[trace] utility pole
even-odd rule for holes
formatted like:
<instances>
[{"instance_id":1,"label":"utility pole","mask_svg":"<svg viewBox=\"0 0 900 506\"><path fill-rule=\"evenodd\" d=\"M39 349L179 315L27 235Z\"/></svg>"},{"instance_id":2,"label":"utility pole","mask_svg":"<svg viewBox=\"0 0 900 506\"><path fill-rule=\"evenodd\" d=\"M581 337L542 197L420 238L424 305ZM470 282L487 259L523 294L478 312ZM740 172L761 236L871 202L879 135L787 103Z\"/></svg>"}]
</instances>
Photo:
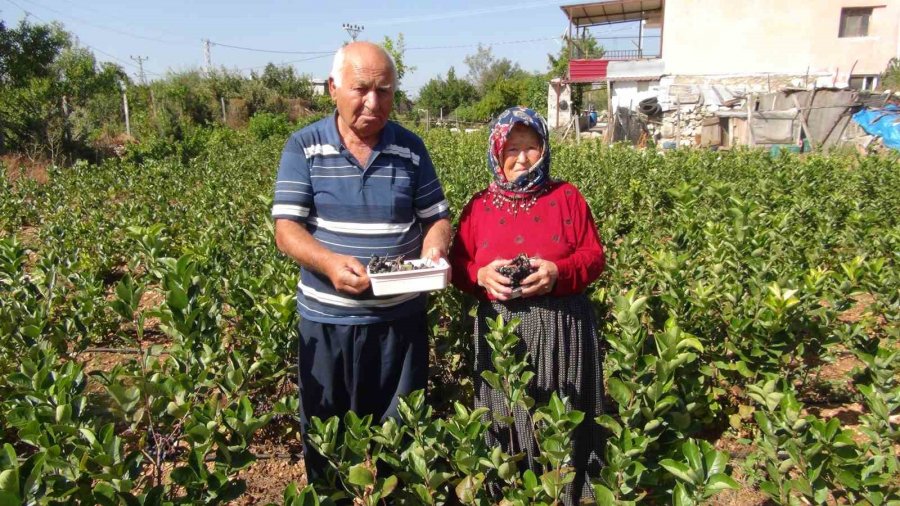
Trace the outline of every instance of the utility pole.
<instances>
[{"instance_id":1,"label":"utility pole","mask_svg":"<svg viewBox=\"0 0 900 506\"><path fill-rule=\"evenodd\" d=\"M138 63L139 69L139 80L142 85L146 85L146 81L143 66L143 62L149 59L149 57L134 56L130 56L130 58Z\"/></svg>"},{"instance_id":2,"label":"utility pole","mask_svg":"<svg viewBox=\"0 0 900 506\"><path fill-rule=\"evenodd\" d=\"M208 39L203 39L204 45L204 60L205 62L204 71L207 76L210 74L212 66L211 57L211 41Z\"/></svg>"},{"instance_id":3,"label":"utility pole","mask_svg":"<svg viewBox=\"0 0 900 506\"><path fill-rule=\"evenodd\" d=\"M130 137L131 136L130 123L130 118L128 102L127 97L126 86L124 82L120 81L119 84L122 94L124 115L125 117L126 130L126 134Z\"/></svg>"},{"instance_id":4,"label":"utility pole","mask_svg":"<svg viewBox=\"0 0 900 506\"><path fill-rule=\"evenodd\" d=\"M347 32L350 36L353 42L355 42L360 32L364 30L364 27L360 25L357 25L345 23L342 26Z\"/></svg>"}]
</instances>

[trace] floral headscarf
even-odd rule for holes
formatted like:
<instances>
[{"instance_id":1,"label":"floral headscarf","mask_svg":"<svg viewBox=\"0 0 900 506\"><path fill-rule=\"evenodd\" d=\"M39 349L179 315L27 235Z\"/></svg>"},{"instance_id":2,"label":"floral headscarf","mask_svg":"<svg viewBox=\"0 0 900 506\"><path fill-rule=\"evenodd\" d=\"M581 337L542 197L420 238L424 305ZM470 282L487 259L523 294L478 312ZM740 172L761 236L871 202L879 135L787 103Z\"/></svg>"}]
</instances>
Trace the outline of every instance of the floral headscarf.
<instances>
[{"instance_id":1,"label":"floral headscarf","mask_svg":"<svg viewBox=\"0 0 900 506\"><path fill-rule=\"evenodd\" d=\"M489 137L488 156L489 166L493 174L494 180L490 187L491 191L512 198L519 198L531 196L542 189L550 180L550 157L549 131L545 120L536 112L527 108L518 106L507 109L498 117L493 126ZM543 149L541 158L524 174L513 181L507 181L503 172L502 157L509 133L515 125L521 123L533 129L538 135L542 142Z\"/></svg>"}]
</instances>

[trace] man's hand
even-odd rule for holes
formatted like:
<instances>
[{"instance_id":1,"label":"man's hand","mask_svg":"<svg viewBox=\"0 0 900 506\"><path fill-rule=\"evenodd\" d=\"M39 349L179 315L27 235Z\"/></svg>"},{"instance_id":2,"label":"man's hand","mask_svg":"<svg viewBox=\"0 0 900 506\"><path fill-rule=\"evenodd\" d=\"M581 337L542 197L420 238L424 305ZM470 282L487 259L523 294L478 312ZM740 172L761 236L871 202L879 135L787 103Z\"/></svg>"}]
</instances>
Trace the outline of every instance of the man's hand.
<instances>
[{"instance_id":1,"label":"man's hand","mask_svg":"<svg viewBox=\"0 0 900 506\"><path fill-rule=\"evenodd\" d=\"M557 265L550 261L540 259L530 258L531 266L537 270L522 280L522 297L524 298L548 294L552 291L556 283L559 274Z\"/></svg>"},{"instance_id":2,"label":"man's hand","mask_svg":"<svg viewBox=\"0 0 900 506\"><path fill-rule=\"evenodd\" d=\"M366 269L357 259L351 256L339 255L335 254L328 263L327 269L325 273L328 277L337 291L348 294L357 295L369 288L370 282Z\"/></svg>"},{"instance_id":3,"label":"man's hand","mask_svg":"<svg viewBox=\"0 0 900 506\"><path fill-rule=\"evenodd\" d=\"M510 264L510 260L506 259L498 259L480 268L477 273L477 279L478 285L484 287L487 292L498 300L504 301L509 299L509 297L512 293L511 280L497 272L497 268Z\"/></svg>"}]
</instances>

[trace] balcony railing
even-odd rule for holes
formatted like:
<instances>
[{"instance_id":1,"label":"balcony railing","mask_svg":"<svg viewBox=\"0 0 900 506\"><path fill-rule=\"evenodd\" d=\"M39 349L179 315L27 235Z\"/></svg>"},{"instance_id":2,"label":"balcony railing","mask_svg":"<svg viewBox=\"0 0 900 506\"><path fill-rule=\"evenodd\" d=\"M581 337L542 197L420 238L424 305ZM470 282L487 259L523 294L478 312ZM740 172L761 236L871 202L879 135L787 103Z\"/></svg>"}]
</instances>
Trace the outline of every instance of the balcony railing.
<instances>
[{"instance_id":1,"label":"balcony railing","mask_svg":"<svg viewBox=\"0 0 900 506\"><path fill-rule=\"evenodd\" d=\"M602 58L609 60L629 60L652 59L661 57L658 51L652 51L633 49L635 50L609 50L605 51Z\"/></svg>"}]
</instances>

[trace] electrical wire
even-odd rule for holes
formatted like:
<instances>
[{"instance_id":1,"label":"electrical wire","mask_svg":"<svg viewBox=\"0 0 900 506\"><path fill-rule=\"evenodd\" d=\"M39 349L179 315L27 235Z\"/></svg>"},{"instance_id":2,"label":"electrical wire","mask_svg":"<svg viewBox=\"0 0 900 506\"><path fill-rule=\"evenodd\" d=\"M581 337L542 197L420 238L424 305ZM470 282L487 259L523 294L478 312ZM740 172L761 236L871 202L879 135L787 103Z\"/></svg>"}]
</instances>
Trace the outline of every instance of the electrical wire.
<instances>
[{"instance_id":1,"label":"electrical wire","mask_svg":"<svg viewBox=\"0 0 900 506\"><path fill-rule=\"evenodd\" d=\"M79 23L95 28L112 32L121 35L138 39L168 44L181 45L187 41L176 41L139 35L128 31L122 30L116 28L98 24L59 10L43 5L32 0L21 0L27 3L41 8L73 20Z\"/></svg>"},{"instance_id":2,"label":"electrical wire","mask_svg":"<svg viewBox=\"0 0 900 506\"><path fill-rule=\"evenodd\" d=\"M209 39L210 44L216 46L240 50L269 53L284 54L302 54L325 55L329 55L334 54L335 51L298 51L276 50L246 47L226 44L210 40Z\"/></svg>"},{"instance_id":3,"label":"electrical wire","mask_svg":"<svg viewBox=\"0 0 900 506\"><path fill-rule=\"evenodd\" d=\"M111 59L121 64L137 69L141 68L136 64L119 58L109 53L91 45L83 44L84 48L106 56ZM39 16L17 4L14 0L5 0L9 3L20 9L28 16L32 16L45 23L50 23L49 21ZM145 74L160 76L160 74L145 70Z\"/></svg>"},{"instance_id":4,"label":"electrical wire","mask_svg":"<svg viewBox=\"0 0 900 506\"><path fill-rule=\"evenodd\" d=\"M296 63L314 60L328 57L331 55L330 53L317 56L295 60L283 62L277 64L270 62L272 64L278 67L282 67ZM269 64L268 62L267 64L258 66L235 69L238 72L250 71L255 70L262 69L268 66Z\"/></svg>"},{"instance_id":5,"label":"electrical wire","mask_svg":"<svg viewBox=\"0 0 900 506\"><path fill-rule=\"evenodd\" d=\"M559 39L559 36L548 37L531 39L485 43L468 44L441 46L430 46L410 47L402 48L406 51L419 50L446 49L465 48L471 47L488 46L514 44L538 42Z\"/></svg>"},{"instance_id":6,"label":"electrical wire","mask_svg":"<svg viewBox=\"0 0 900 506\"><path fill-rule=\"evenodd\" d=\"M362 25L374 26L433 21L464 17L490 14L500 12L506 12L512 9L518 10L558 5L558 1L546 2L540 2L522 3L511 5L502 5L477 9L472 9L460 11L446 12L439 14L382 19L355 23Z\"/></svg>"}]
</instances>

